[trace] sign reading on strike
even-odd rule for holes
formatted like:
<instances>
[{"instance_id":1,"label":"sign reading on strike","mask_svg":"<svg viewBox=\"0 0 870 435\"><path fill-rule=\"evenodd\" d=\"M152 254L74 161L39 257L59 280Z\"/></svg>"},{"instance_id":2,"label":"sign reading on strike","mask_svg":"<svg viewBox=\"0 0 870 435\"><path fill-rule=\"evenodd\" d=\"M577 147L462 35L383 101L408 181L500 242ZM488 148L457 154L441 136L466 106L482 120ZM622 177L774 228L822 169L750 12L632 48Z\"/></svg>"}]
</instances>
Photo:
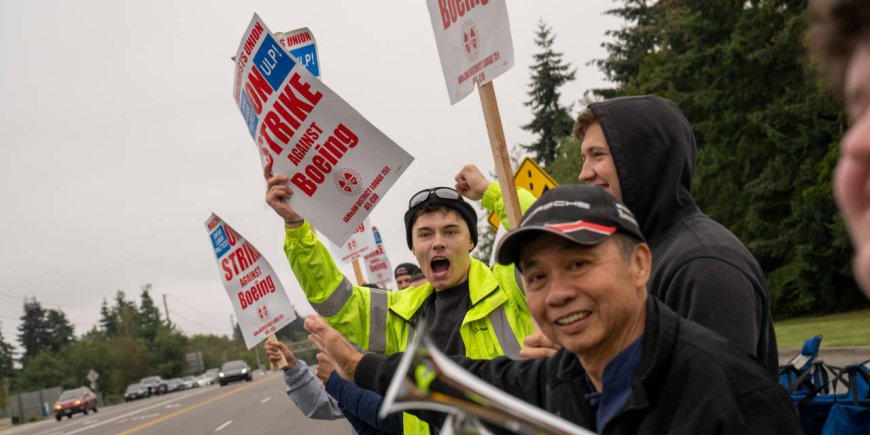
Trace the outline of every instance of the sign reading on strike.
<instances>
[{"instance_id":1,"label":"sign reading on strike","mask_svg":"<svg viewBox=\"0 0 870 435\"><path fill-rule=\"evenodd\" d=\"M455 104L473 91L475 83L485 84L510 69L515 63L505 0L426 0L429 11L442 68L451 104Z\"/></svg>"},{"instance_id":2,"label":"sign reading on strike","mask_svg":"<svg viewBox=\"0 0 870 435\"><path fill-rule=\"evenodd\" d=\"M213 213L205 223L214 251L223 284L232 304L244 338L246 346L250 349L297 318L295 311L274 270L258 250L249 243L220 218Z\"/></svg>"},{"instance_id":3,"label":"sign reading on strike","mask_svg":"<svg viewBox=\"0 0 870 435\"><path fill-rule=\"evenodd\" d=\"M367 217L354 232L348 240L340 247L330 243L330 247L333 254L333 258L337 258L344 264L350 263L360 258L365 254L375 250L375 240L372 231L369 219Z\"/></svg>"},{"instance_id":4,"label":"sign reading on strike","mask_svg":"<svg viewBox=\"0 0 870 435\"><path fill-rule=\"evenodd\" d=\"M287 175L294 193L289 201L295 210L311 222L332 242L342 246L413 160L409 154L371 124L351 106L314 76L279 44L259 17L255 13L242 39L235 58L235 73L233 95L259 151L263 165L272 164L273 173Z\"/></svg>"},{"instance_id":5,"label":"sign reading on strike","mask_svg":"<svg viewBox=\"0 0 870 435\"><path fill-rule=\"evenodd\" d=\"M320 77L320 69L316 44L313 34L308 28L301 28L289 32L281 33L276 33L275 36L280 44L301 64L316 77Z\"/></svg>"},{"instance_id":6,"label":"sign reading on strike","mask_svg":"<svg viewBox=\"0 0 870 435\"><path fill-rule=\"evenodd\" d=\"M386 289L393 288L393 272L391 264L385 252L384 246L379 232L376 227L372 227L372 231L376 245L374 250L364 255L368 282L376 284L381 287Z\"/></svg>"}]
</instances>

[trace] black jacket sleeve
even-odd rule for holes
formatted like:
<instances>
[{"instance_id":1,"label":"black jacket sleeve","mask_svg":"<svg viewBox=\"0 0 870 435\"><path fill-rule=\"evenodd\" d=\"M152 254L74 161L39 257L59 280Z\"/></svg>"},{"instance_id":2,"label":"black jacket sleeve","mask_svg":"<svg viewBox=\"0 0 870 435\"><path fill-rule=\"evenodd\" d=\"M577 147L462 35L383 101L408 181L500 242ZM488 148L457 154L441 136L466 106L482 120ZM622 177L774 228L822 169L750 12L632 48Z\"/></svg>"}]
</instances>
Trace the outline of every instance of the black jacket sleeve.
<instances>
[{"instance_id":1,"label":"black jacket sleeve","mask_svg":"<svg viewBox=\"0 0 870 435\"><path fill-rule=\"evenodd\" d=\"M544 402L546 386L545 371L545 366L549 359L527 360L516 361L505 357L499 357L489 360L473 360L459 356L450 356L451 360L479 378L504 391L529 403L541 406ZM393 378L403 353L399 353L386 357L373 354L368 354L364 356L357 368L355 376L355 383L364 388L371 389L384 396Z\"/></svg>"}]
</instances>

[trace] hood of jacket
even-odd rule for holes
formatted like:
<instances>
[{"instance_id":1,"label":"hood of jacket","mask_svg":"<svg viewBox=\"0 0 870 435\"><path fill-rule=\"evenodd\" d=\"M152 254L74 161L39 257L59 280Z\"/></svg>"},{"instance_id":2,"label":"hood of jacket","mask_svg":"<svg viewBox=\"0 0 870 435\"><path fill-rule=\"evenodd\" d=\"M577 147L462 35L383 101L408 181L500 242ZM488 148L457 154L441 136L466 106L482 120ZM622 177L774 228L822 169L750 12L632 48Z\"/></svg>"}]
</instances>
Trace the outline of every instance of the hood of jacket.
<instances>
[{"instance_id":1,"label":"hood of jacket","mask_svg":"<svg viewBox=\"0 0 870 435\"><path fill-rule=\"evenodd\" d=\"M612 155L620 184L623 201L635 215L645 237L652 247L677 222L689 214L699 211L690 193L695 168L697 148L691 125L675 103L657 96L634 96L617 98L589 105L601 126Z\"/></svg>"}]
</instances>

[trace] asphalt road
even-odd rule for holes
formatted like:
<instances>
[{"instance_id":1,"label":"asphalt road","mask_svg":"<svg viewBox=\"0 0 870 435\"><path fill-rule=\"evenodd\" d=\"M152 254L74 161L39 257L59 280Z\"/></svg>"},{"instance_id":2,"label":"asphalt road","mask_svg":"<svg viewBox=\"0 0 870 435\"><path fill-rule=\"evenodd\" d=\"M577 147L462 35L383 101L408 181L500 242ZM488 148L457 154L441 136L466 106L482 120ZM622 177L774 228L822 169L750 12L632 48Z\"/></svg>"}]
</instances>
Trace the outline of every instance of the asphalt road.
<instances>
[{"instance_id":1,"label":"asphalt road","mask_svg":"<svg viewBox=\"0 0 870 435\"><path fill-rule=\"evenodd\" d=\"M181 434L185 435L204 434L246 434L288 434L299 433L323 435L346 435L351 433L350 425L344 420L324 421L308 419L301 413L285 394L282 378L279 373L269 373L248 383L240 382L221 387L217 385L164 395L99 409L99 413L77 414L70 419L65 418L58 422L53 418L0 431L0 435L38 434L45 435L76 434Z\"/></svg>"}]
</instances>

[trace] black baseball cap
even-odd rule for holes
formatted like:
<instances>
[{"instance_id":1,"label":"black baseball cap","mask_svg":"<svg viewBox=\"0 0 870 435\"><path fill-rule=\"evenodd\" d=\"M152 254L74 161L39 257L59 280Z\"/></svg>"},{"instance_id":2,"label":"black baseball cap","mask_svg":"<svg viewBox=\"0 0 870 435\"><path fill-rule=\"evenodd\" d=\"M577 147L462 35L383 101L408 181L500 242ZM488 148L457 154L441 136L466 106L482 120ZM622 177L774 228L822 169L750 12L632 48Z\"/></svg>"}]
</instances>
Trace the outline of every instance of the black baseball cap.
<instances>
[{"instance_id":1,"label":"black baseball cap","mask_svg":"<svg viewBox=\"0 0 870 435\"><path fill-rule=\"evenodd\" d=\"M596 245L618 232L634 238L641 242L645 241L635 218L627 207L604 189L597 186L573 184L556 187L546 192L528 209L516 229L508 233L499 243L497 249L497 261L502 264L517 263L521 250L531 236L544 232L560 236L581 245Z\"/></svg>"},{"instance_id":2,"label":"black baseball cap","mask_svg":"<svg viewBox=\"0 0 870 435\"><path fill-rule=\"evenodd\" d=\"M420 272L420 268L412 263L402 263L396 267L394 273L394 277L397 278L402 275L408 275L413 276L415 273Z\"/></svg>"}]
</instances>

